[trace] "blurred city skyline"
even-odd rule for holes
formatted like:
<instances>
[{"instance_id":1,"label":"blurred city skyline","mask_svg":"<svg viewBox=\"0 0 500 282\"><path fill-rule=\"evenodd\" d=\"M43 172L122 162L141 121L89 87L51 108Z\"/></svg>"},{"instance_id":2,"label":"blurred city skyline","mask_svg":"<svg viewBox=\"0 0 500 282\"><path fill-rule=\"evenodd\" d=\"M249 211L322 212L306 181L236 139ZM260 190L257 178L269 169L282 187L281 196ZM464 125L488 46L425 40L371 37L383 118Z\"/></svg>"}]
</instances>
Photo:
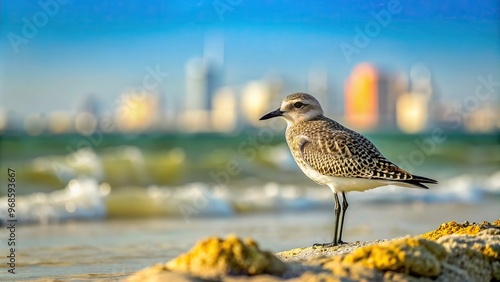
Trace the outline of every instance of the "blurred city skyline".
<instances>
[{"instance_id":1,"label":"blurred city skyline","mask_svg":"<svg viewBox=\"0 0 500 282\"><path fill-rule=\"evenodd\" d=\"M37 114L76 114L90 97L98 101L100 114L116 115L118 102L132 90L152 86L147 90L160 96L147 103L160 106L158 110L165 118L183 111L187 100L194 104L197 98L191 98L188 65L209 59L216 62L216 87L209 92L230 91L241 101L247 86L257 82L278 82L280 98L291 92L309 92L316 96L328 95L327 110L335 115L344 113L346 84L356 67L366 62L385 73L407 76L406 91L410 91L410 74L414 66L423 65L431 74L432 102L462 103L475 94L481 78L498 83L500 76L499 3L495 1L467 1L426 4L409 1L380 1L369 4L363 1L341 1L320 3L219 1L182 2L150 1L142 3L127 1L121 3L92 1L83 3L51 0L18 3L2 3L0 35L0 113L21 117ZM480 103L498 108L498 84L490 97ZM325 82L329 91L322 93L310 84ZM274 96L272 108L280 103ZM258 109L266 110L267 104Z\"/></svg>"}]
</instances>

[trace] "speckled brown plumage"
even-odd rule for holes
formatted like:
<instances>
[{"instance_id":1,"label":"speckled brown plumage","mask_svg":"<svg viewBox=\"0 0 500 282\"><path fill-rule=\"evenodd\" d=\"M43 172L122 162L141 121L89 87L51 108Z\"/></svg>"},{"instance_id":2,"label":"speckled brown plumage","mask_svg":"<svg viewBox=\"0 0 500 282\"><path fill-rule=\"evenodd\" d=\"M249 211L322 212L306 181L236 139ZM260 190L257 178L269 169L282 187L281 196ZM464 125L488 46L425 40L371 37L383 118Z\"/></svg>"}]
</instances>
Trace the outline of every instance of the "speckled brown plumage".
<instances>
[{"instance_id":1,"label":"speckled brown plumage","mask_svg":"<svg viewBox=\"0 0 500 282\"><path fill-rule=\"evenodd\" d=\"M295 160L308 165L323 175L343 177L353 177L374 179L395 180L408 180L412 179L412 175L406 171L401 169L397 166L385 158L369 140L360 134L347 128L332 120L323 116L291 126L290 126L286 133L286 139Z\"/></svg>"}]
</instances>

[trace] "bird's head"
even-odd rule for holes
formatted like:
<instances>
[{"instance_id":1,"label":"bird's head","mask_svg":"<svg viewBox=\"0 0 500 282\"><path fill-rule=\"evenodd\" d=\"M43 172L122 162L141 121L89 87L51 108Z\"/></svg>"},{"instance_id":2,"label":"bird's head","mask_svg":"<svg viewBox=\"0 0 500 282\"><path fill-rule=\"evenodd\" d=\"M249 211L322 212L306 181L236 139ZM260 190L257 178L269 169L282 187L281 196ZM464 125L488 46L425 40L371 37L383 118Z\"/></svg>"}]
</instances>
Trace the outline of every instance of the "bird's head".
<instances>
[{"instance_id":1,"label":"bird's head","mask_svg":"<svg viewBox=\"0 0 500 282\"><path fill-rule=\"evenodd\" d=\"M264 120L276 117L280 117L284 118L289 126L295 124L306 121L310 120L319 116L323 115L323 111L319 103L312 95L304 93L295 93L287 96L282 102L281 107L261 117L259 120Z\"/></svg>"}]
</instances>

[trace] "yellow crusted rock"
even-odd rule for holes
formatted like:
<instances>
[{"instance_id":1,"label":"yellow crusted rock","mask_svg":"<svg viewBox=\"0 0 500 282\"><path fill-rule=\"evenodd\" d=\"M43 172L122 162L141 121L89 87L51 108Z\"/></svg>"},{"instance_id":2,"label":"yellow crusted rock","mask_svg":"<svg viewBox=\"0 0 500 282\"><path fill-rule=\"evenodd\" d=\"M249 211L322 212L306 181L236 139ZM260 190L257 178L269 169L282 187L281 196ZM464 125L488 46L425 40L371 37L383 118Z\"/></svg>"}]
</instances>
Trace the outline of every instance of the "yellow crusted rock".
<instances>
[{"instance_id":1,"label":"yellow crusted rock","mask_svg":"<svg viewBox=\"0 0 500 282\"><path fill-rule=\"evenodd\" d=\"M472 235L473 236L484 230L489 229L496 229L500 230L500 219L492 223L487 222L477 223L470 223L468 222L458 223L454 221L441 224L436 230L431 231L421 235L419 236L426 239L436 240L444 236L456 234Z\"/></svg>"},{"instance_id":2,"label":"yellow crusted rock","mask_svg":"<svg viewBox=\"0 0 500 282\"><path fill-rule=\"evenodd\" d=\"M450 246L458 246L462 248L467 249L474 250L479 252L492 261L500 261L500 235L497 235L497 233L490 230L486 230L477 234L477 236L470 236L466 235L456 236L458 235L440 238L437 242L443 245L448 251Z\"/></svg>"},{"instance_id":3,"label":"yellow crusted rock","mask_svg":"<svg viewBox=\"0 0 500 282\"><path fill-rule=\"evenodd\" d=\"M334 257L329 261L323 264L325 268L332 269L338 263L351 265L354 264L360 264L365 267L377 269L383 271L390 271L407 274L428 277L435 277L439 275L441 271L441 262L446 256L446 250L440 245L432 241L420 238L407 237L402 239L359 248L350 254Z\"/></svg>"},{"instance_id":4,"label":"yellow crusted rock","mask_svg":"<svg viewBox=\"0 0 500 282\"><path fill-rule=\"evenodd\" d=\"M484 230L475 236L463 235L452 235L440 238L437 242L444 246L448 250L449 254L446 260L448 263L458 267L466 271L473 281L488 281L493 278L500 277L500 273L498 273L497 265L495 262L500 262L500 237L495 230Z\"/></svg>"},{"instance_id":5,"label":"yellow crusted rock","mask_svg":"<svg viewBox=\"0 0 500 282\"><path fill-rule=\"evenodd\" d=\"M383 277L383 281L388 281L409 282L434 282L434 280L429 278L423 277L419 277L409 276L411 275L396 272L388 271L389 272L385 272Z\"/></svg>"},{"instance_id":6,"label":"yellow crusted rock","mask_svg":"<svg viewBox=\"0 0 500 282\"><path fill-rule=\"evenodd\" d=\"M492 280L496 281L500 281L500 261L493 261L491 265L492 269Z\"/></svg>"},{"instance_id":7,"label":"yellow crusted rock","mask_svg":"<svg viewBox=\"0 0 500 282\"><path fill-rule=\"evenodd\" d=\"M166 269L164 264L158 264L153 266L152 266L135 273L131 276L126 279L127 282L157 282L166 281L187 282L202 282L202 280L197 278L191 277L182 273L171 272Z\"/></svg>"},{"instance_id":8,"label":"yellow crusted rock","mask_svg":"<svg viewBox=\"0 0 500 282\"><path fill-rule=\"evenodd\" d=\"M251 276L226 276L219 281L224 282L284 282L282 281L284 280L279 277L265 274L261 274L263 275ZM212 280L203 280L203 282L212 282ZM168 282L172 282L170 281L165 281Z\"/></svg>"},{"instance_id":9,"label":"yellow crusted rock","mask_svg":"<svg viewBox=\"0 0 500 282\"><path fill-rule=\"evenodd\" d=\"M499 219L493 222L492 221L492 225L494 225L500 227L500 217Z\"/></svg>"},{"instance_id":10,"label":"yellow crusted rock","mask_svg":"<svg viewBox=\"0 0 500 282\"><path fill-rule=\"evenodd\" d=\"M382 281L383 279L383 273L377 270L365 268L361 265L351 266L344 266L338 265L335 270L330 273L323 272L319 273L305 272L299 277L295 279L290 280L290 282L350 282L359 281L363 282Z\"/></svg>"},{"instance_id":11,"label":"yellow crusted rock","mask_svg":"<svg viewBox=\"0 0 500 282\"><path fill-rule=\"evenodd\" d=\"M211 237L203 240L197 244L187 253L183 254L167 263L166 266L167 270L186 272L195 276L208 278L213 277L221 277L227 275L254 275L266 273L276 275L281 275L286 269L286 265L271 253L260 250L256 242L250 239L243 241L235 236L230 236L225 239Z\"/></svg>"},{"instance_id":12,"label":"yellow crusted rock","mask_svg":"<svg viewBox=\"0 0 500 282\"><path fill-rule=\"evenodd\" d=\"M448 262L443 262L442 265L442 271L440 275L433 281L436 282L458 282L456 281L465 282L475 282L465 270L453 265L446 263Z\"/></svg>"}]
</instances>

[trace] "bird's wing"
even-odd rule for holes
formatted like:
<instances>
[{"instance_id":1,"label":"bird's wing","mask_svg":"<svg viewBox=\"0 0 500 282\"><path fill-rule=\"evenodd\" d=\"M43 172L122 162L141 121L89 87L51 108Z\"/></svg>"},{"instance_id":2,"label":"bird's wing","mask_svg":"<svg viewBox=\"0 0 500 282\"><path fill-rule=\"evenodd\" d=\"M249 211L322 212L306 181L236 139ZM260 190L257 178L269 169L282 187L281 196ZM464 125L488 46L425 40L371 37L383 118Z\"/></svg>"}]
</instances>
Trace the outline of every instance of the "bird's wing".
<instances>
[{"instance_id":1,"label":"bird's wing","mask_svg":"<svg viewBox=\"0 0 500 282\"><path fill-rule=\"evenodd\" d=\"M385 158L368 139L357 133L352 131L338 130L331 130L315 133L311 133L306 136L302 135L298 137L296 141L301 153L302 159L310 166L317 171L324 175L344 177L350 177L387 180L402 181L411 179L412 175L408 172L400 168Z\"/></svg>"}]
</instances>

